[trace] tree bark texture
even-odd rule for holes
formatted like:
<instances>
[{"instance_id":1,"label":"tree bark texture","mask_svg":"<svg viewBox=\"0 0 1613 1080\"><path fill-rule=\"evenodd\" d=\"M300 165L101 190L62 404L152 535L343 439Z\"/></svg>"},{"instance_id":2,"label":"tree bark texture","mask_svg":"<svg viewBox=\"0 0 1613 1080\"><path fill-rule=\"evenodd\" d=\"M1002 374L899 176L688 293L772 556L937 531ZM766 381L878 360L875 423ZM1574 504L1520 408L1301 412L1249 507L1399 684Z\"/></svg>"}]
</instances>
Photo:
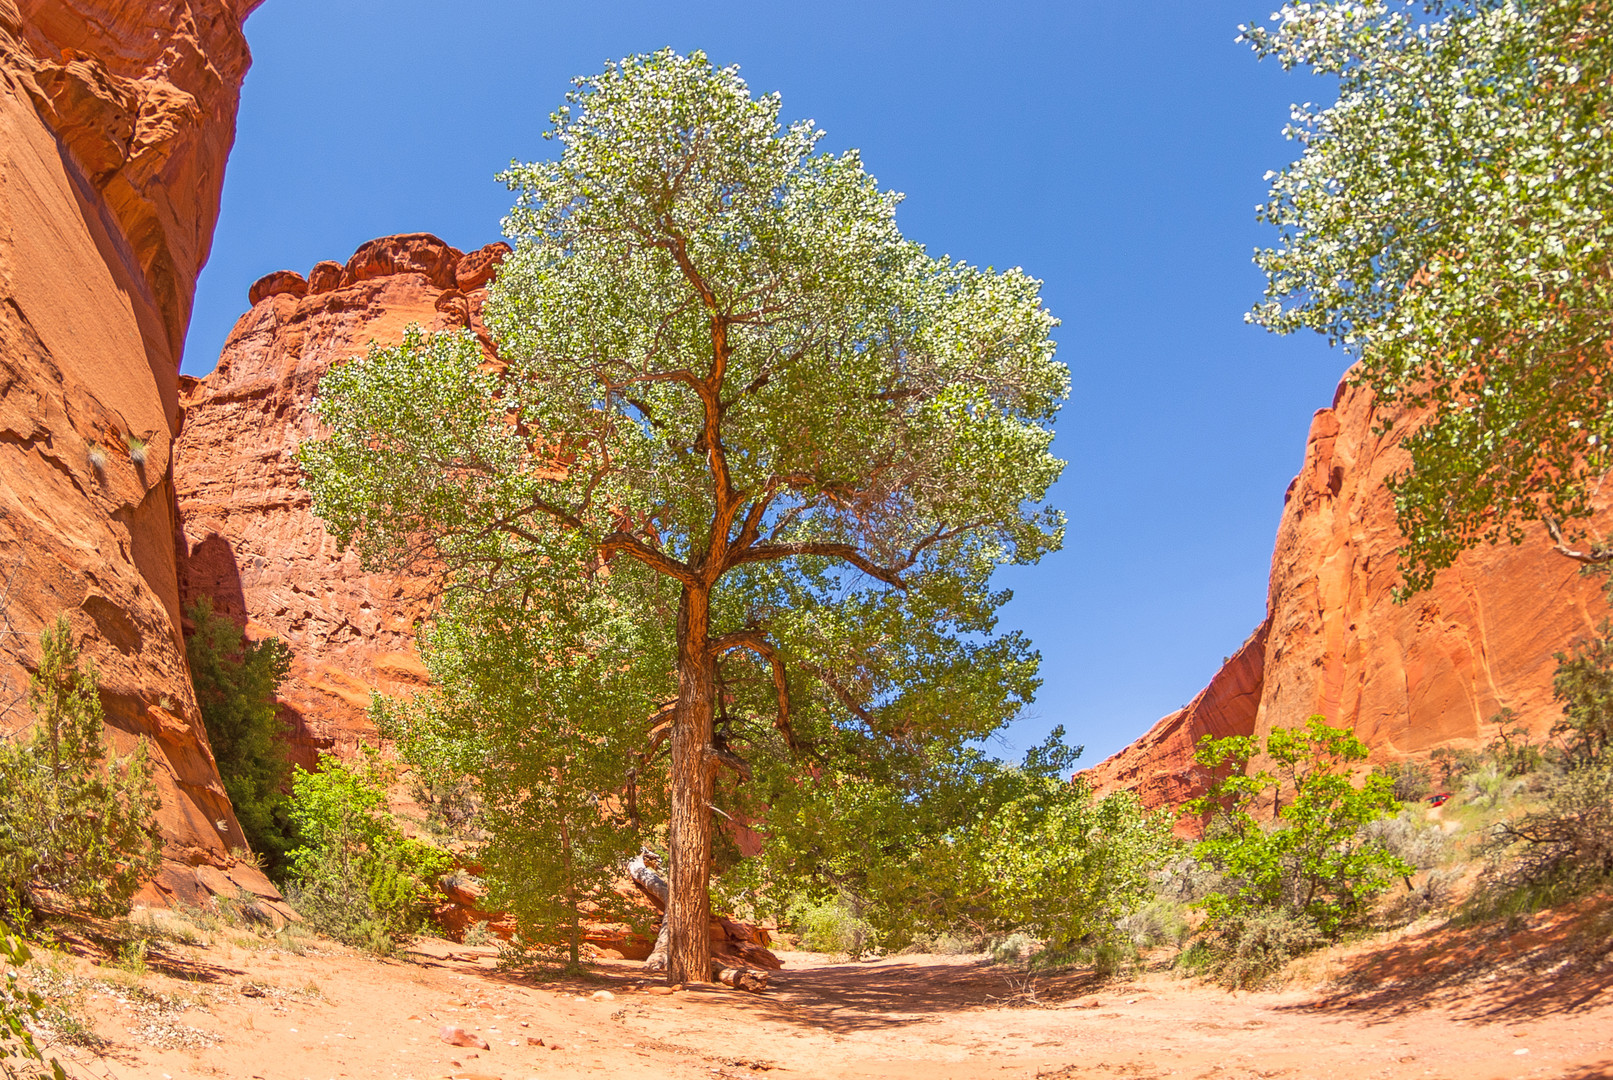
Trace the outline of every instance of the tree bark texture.
<instances>
[{"instance_id":1,"label":"tree bark texture","mask_svg":"<svg viewBox=\"0 0 1613 1080\"><path fill-rule=\"evenodd\" d=\"M666 923L669 928L668 981L672 983L704 983L712 980L711 951L708 928L710 920L709 880L712 825L711 806L717 762L712 746L716 661L709 649L709 590L686 585L681 598L678 623L678 700L671 733L670 885Z\"/></svg>"}]
</instances>

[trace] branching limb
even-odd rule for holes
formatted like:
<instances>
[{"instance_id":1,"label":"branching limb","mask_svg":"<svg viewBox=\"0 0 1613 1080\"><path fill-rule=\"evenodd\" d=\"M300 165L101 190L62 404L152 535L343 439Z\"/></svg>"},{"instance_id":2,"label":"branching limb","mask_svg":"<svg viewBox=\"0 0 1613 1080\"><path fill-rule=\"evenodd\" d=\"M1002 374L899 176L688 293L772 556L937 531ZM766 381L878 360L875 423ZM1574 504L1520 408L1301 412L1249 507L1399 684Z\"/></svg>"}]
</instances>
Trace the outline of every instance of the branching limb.
<instances>
[{"instance_id":1,"label":"branching limb","mask_svg":"<svg viewBox=\"0 0 1613 1080\"><path fill-rule=\"evenodd\" d=\"M1589 551L1581 551L1570 548L1563 537L1559 522L1552 518L1547 517L1542 519L1549 534L1554 542L1554 549L1566 557L1586 565L1600 565L1613 561L1613 545L1603 545L1593 546Z\"/></svg>"},{"instance_id":2,"label":"branching limb","mask_svg":"<svg viewBox=\"0 0 1613 1080\"><path fill-rule=\"evenodd\" d=\"M774 727L783 735L792 754L800 755L808 748L798 738L791 725L791 701L786 670L780 656L761 631L745 630L722 635L712 639L709 649L714 658L737 649L747 649L769 664L776 692L778 705Z\"/></svg>"}]
</instances>

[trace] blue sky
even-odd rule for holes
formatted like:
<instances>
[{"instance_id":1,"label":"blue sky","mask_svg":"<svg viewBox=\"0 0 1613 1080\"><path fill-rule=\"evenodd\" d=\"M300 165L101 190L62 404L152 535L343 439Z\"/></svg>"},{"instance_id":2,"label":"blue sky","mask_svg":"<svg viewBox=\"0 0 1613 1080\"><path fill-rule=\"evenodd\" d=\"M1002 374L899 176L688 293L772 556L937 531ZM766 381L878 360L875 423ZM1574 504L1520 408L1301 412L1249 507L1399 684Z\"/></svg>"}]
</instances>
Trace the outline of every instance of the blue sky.
<instances>
[{"instance_id":1,"label":"blue sky","mask_svg":"<svg viewBox=\"0 0 1613 1080\"><path fill-rule=\"evenodd\" d=\"M1070 516L1065 549L1037 566L1003 572L1015 595L1003 623L1029 632L1043 654L1044 688L1034 708L1011 728L998 750L1014 757L1061 722L1094 763L1191 698L1262 618L1271 548L1286 486L1299 467L1311 413L1328 404L1347 359L1317 339L1275 338L1241 321L1263 284L1249 257L1271 235L1253 219L1265 174L1296 154L1281 134L1290 102L1326 95L1318 79L1259 62L1235 40L1237 23L1264 12L1221 0L1064 0L1057 2L586 3L390 0L268 0L246 25L255 60L246 84L212 257L201 278L183 371L207 373L257 276L347 256L365 239L428 230L467 250L495 239L510 196L491 177L511 159L545 156L541 134L573 75L597 71L605 59L668 45L739 65L755 92L781 91L786 116L816 118L833 150L856 146L882 184L908 194L898 218L906 236L973 263L1022 267L1042 280L1074 387L1059 422L1058 451L1069 462L1053 498Z\"/></svg>"}]
</instances>

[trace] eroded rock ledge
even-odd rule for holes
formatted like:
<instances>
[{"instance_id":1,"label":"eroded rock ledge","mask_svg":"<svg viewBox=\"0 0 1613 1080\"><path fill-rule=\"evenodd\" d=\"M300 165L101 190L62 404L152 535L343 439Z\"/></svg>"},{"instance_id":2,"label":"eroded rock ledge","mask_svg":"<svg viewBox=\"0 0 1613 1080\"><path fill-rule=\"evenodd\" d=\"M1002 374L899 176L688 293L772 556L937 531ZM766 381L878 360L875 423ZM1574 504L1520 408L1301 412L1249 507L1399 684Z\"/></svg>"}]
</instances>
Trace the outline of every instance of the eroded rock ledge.
<instances>
[{"instance_id":1,"label":"eroded rock ledge","mask_svg":"<svg viewBox=\"0 0 1613 1080\"><path fill-rule=\"evenodd\" d=\"M31 720L22 699L41 627L65 610L83 654L98 668L110 740L121 754L143 735L154 744L166 862L147 899L195 900L243 888L272 900L278 895L254 867L231 856L244 842L218 775L192 694L181 635L171 459L179 419L177 372L197 275L211 244L226 157L233 141L239 89L250 59L241 24L256 2L221 0L0 0L0 582L10 582L0 620L0 729L10 735Z\"/></svg>"},{"instance_id":2,"label":"eroded rock ledge","mask_svg":"<svg viewBox=\"0 0 1613 1080\"><path fill-rule=\"evenodd\" d=\"M1470 551L1437 577L1434 587L1403 604L1395 604L1396 550L1401 541L1385 482L1409 464L1400 441L1419 419L1398 407L1380 407L1369 391L1344 381L1331 406L1314 414L1302 469L1288 489L1274 549L1265 621L1191 704L1159 721L1146 735L1086 773L1098 790L1134 789L1148 806L1175 805L1201 791L1201 780L1191 762L1192 748L1201 735L1258 734L1301 724L1313 713L1350 728L1373 749L1374 763L1426 755L1440 746L1480 746L1494 736L1489 719L1505 706L1541 735L1561 714L1551 692L1556 653L1591 635L1609 612L1599 579L1581 576L1578 565L1555 553L1538 527L1521 546L1502 545ZM1613 515L1604 511L1603 528L1613 526Z\"/></svg>"},{"instance_id":3,"label":"eroded rock ledge","mask_svg":"<svg viewBox=\"0 0 1613 1080\"><path fill-rule=\"evenodd\" d=\"M363 245L343 264L324 260L304 274L284 269L264 276L249 288L250 310L236 322L214 371L204 379L181 379L184 421L176 448L176 480L181 527L180 590L186 603L203 594L257 637L275 635L289 644L295 661L281 694L282 714L293 726L293 758L310 768L323 748L347 752L373 732L366 714L372 691L396 693L424 684L427 674L413 647L413 626L428 607L427 583L363 571L354 552L341 553L312 510L294 455L299 445L318 433L310 407L320 378L334 365L364 353L371 342L396 343L411 322L433 332L470 327L492 349L481 315L487 285L509 246L498 242L466 255L429 233L383 237Z\"/></svg>"}]
</instances>

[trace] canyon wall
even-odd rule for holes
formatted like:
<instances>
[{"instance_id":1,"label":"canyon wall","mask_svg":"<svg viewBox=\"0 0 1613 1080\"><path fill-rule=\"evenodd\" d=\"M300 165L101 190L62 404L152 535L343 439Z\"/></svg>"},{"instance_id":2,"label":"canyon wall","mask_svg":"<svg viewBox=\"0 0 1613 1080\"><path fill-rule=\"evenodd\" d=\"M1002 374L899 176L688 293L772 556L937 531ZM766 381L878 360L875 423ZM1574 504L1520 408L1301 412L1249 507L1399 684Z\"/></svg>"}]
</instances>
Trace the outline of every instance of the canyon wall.
<instances>
[{"instance_id":1,"label":"canyon wall","mask_svg":"<svg viewBox=\"0 0 1613 1080\"><path fill-rule=\"evenodd\" d=\"M171 456L179 422L177 373L197 276L209 252L241 83L251 59L241 27L256 0L0 0L0 658L0 732L11 736L31 723L24 696L41 628L65 611L82 651L98 668L110 742L124 753L142 736L150 738L157 767L166 862L149 896L190 900L243 887L270 898L278 896L255 868L230 856L245 843L221 784L191 690L181 633Z\"/></svg>"},{"instance_id":2,"label":"canyon wall","mask_svg":"<svg viewBox=\"0 0 1613 1080\"><path fill-rule=\"evenodd\" d=\"M1341 384L1332 407L1315 413L1301 471L1288 490L1274 548L1265 622L1194 701L1085 774L1098 790L1134 789L1149 806L1173 805L1199 792L1201 781L1191 762L1192 747L1203 734L1265 734L1276 726L1295 727L1315 713L1351 729L1372 748L1374 763L1424 755L1439 746L1480 746L1494 736L1490 718L1505 706L1539 734L1561 715L1551 691L1556 653L1591 635L1609 612L1599 579L1580 575L1578 565L1553 551L1541 529L1532 530L1526 543L1470 550L1439 574L1432 588L1401 605L1393 602L1399 534L1385 481L1409 463L1399 441L1412 417L1379 408L1367 389ZM1376 430L1387 420L1395 423L1387 435Z\"/></svg>"},{"instance_id":3,"label":"canyon wall","mask_svg":"<svg viewBox=\"0 0 1613 1080\"><path fill-rule=\"evenodd\" d=\"M349 753L358 740L376 741L366 714L372 692L399 693L424 683L427 674L413 646L413 624L428 608L427 583L362 570L355 552L341 552L312 510L294 454L299 444L318 433L311 406L320 377L333 365L364 353L371 342L397 343L411 322L433 332L470 327L492 348L479 316L487 285L508 247L500 242L466 255L426 233L371 240L343 264L321 261L306 275L282 270L257 281L248 292L251 308L232 329L215 370L204 379L182 379L184 423L176 448L178 501L181 524L180 591L186 605L203 594L256 638L276 635L291 647L294 665L280 692L282 716L292 726L293 759L310 768L323 748Z\"/></svg>"}]
</instances>

